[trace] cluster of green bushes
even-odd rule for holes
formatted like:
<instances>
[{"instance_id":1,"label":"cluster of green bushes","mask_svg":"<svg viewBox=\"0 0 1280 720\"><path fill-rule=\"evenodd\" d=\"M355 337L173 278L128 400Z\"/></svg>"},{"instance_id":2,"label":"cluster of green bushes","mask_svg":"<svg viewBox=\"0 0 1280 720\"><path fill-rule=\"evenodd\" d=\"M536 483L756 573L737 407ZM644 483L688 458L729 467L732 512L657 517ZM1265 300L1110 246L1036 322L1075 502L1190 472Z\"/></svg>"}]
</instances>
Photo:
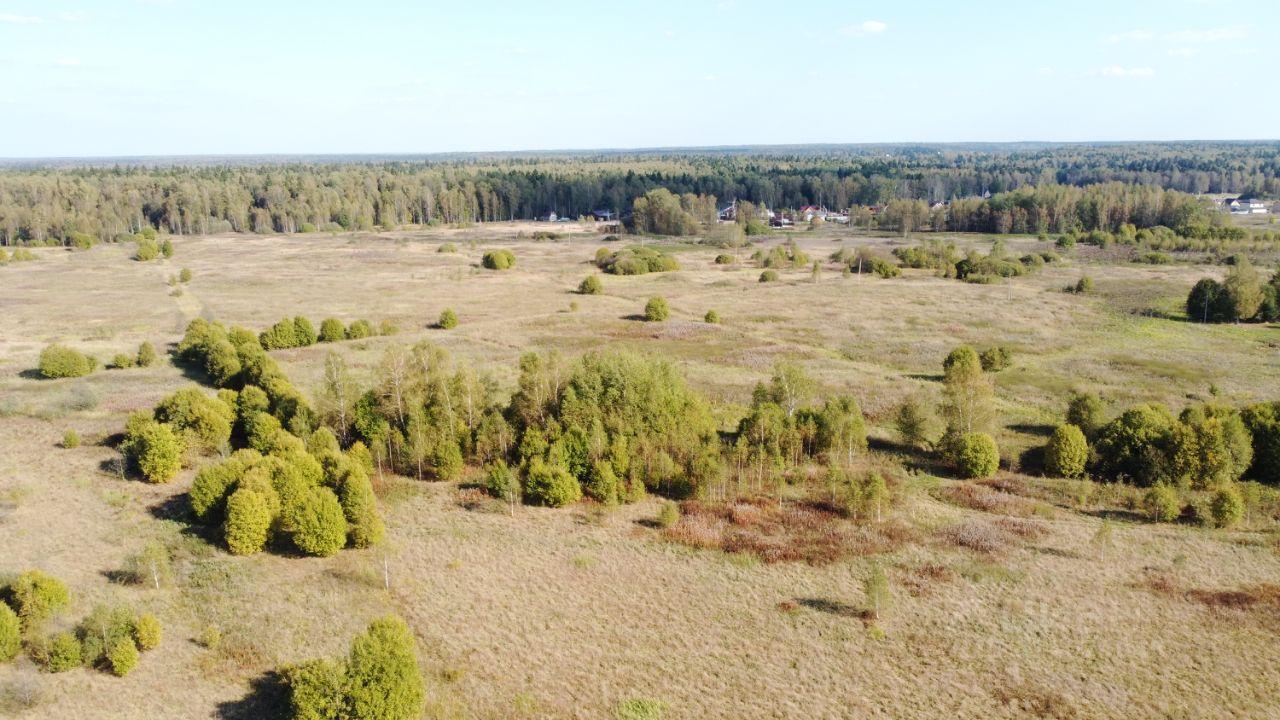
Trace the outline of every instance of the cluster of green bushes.
<instances>
[{"instance_id":1,"label":"cluster of green bushes","mask_svg":"<svg viewBox=\"0 0 1280 720\"><path fill-rule=\"evenodd\" d=\"M29 570L0 585L0 662L12 661L25 647L31 659L49 672L58 673L81 667L99 669L124 677L136 667L141 653L156 648L162 639L162 626L152 614L142 614L123 606L97 606L73 630L51 634L45 631L46 624L70 604L70 594L66 586L56 578L37 570Z\"/></svg>"},{"instance_id":2,"label":"cluster of green bushes","mask_svg":"<svg viewBox=\"0 0 1280 720\"><path fill-rule=\"evenodd\" d=\"M180 359L202 366L221 389L214 397L197 388L181 389L160 403L153 412L131 415L122 449L132 465L150 482L166 482L180 470L186 449L225 454L234 446L242 448L220 462L200 469L189 495L194 515L202 521L221 526L229 549L240 555L260 551L270 542L288 543L305 554L330 555L345 546L365 547L381 540L382 527L368 474L372 459L363 443L351 443L346 453L336 437L268 355L251 332L199 319L192 321L177 349ZM342 412L351 413L350 401Z\"/></svg>"},{"instance_id":3,"label":"cluster of green bushes","mask_svg":"<svg viewBox=\"0 0 1280 720\"><path fill-rule=\"evenodd\" d=\"M1169 500L1189 491L1210 492L1220 510L1239 505L1241 479L1248 478L1275 485L1280 481L1280 403L1261 403L1238 409L1215 403L1188 406L1177 416L1160 404L1145 404L1129 408L1111 420L1105 420L1102 402L1094 395L1076 395L1068 406L1067 423L1056 429L1045 448L1045 471L1055 476L1081 477L1091 472L1102 479L1126 482L1157 489L1148 497L1168 507ZM1196 514L1220 526L1228 526L1240 521L1234 513L1221 513L1210 508Z\"/></svg>"},{"instance_id":4,"label":"cluster of green bushes","mask_svg":"<svg viewBox=\"0 0 1280 720\"><path fill-rule=\"evenodd\" d=\"M944 271L948 275L967 282L982 283L992 282L997 278L1007 278L1021 276L1038 270L1048 263L1054 262L1059 259L1057 254L1049 251L1026 254L1019 258L1007 257L1002 241L997 241L989 253L984 256L976 251L970 251L965 257L954 264L954 274Z\"/></svg>"},{"instance_id":5,"label":"cluster of green bushes","mask_svg":"<svg viewBox=\"0 0 1280 720\"><path fill-rule=\"evenodd\" d=\"M117 369L122 369L134 367L149 367L155 363L157 356L154 346L149 342L142 342L135 354L119 353L114 356L109 367Z\"/></svg>"},{"instance_id":6,"label":"cluster of green bushes","mask_svg":"<svg viewBox=\"0 0 1280 720\"><path fill-rule=\"evenodd\" d=\"M921 245L893 248L892 253L898 260L902 267L917 269L931 269L938 270L954 265L959 258L954 243L944 243L940 240L932 239Z\"/></svg>"},{"instance_id":7,"label":"cluster of green bushes","mask_svg":"<svg viewBox=\"0 0 1280 720\"><path fill-rule=\"evenodd\" d=\"M238 555L254 554L268 547L290 547L306 555L329 556L346 547L367 547L381 542L384 530L369 477L369 454L359 446L343 453L334 435L325 427L314 432L306 443L281 428L273 416L258 410L244 419L248 448L238 450L223 461L200 468L189 494L192 513L202 522L220 527L228 549Z\"/></svg>"},{"instance_id":8,"label":"cluster of green bushes","mask_svg":"<svg viewBox=\"0 0 1280 720\"><path fill-rule=\"evenodd\" d=\"M171 258L174 252L174 247L171 241L167 238L158 241L155 230L148 227L133 237L136 244L135 260L144 262L154 260L162 257L166 259Z\"/></svg>"},{"instance_id":9,"label":"cluster of green bushes","mask_svg":"<svg viewBox=\"0 0 1280 720\"><path fill-rule=\"evenodd\" d=\"M17 248L13 250L11 254L0 246L0 267L7 265L11 262L20 262L33 261L37 259L36 255L26 248Z\"/></svg>"},{"instance_id":10,"label":"cluster of green bushes","mask_svg":"<svg viewBox=\"0 0 1280 720\"><path fill-rule=\"evenodd\" d=\"M1260 273L1245 256L1237 256L1232 259L1231 266L1222 282L1209 278L1202 278L1190 291L1186 303L1187 316L1194 321L1211 323L1250 321L1274 322L1280 319L1280 271L1275 272L1269 280L1264 282Z\"/></svg>"},{"instance_id":11,"label":"cluster of green bushes","mask_svg":"<svg viewBox=\"0 0 1280 720\"><path fill-rule=\"evenodd\" d=\"M98 367L98 361L93 357L62 345L54 344L48 346L41 352L38 363L38 370L43 377L51 379L59 378L82 377L91 373Z\"/></svg>"},{"instance_id":12,"label":"cluster of green bushes","mask_svg":"<svg viewBox=\"0 0 1280 720\"><path fill-rule=\"evenodd\" d=\"M665 272L679 270L680 266L673 256L645 246L634 246L610 252L607 248L600 248L596 255L596 264L603 272L619 275L641 275L653 272Z\"/></svg>"},{"instance_id":13,"label":"cluster of green bushes","mask_svg":"<svg viewBox=\"0 0 1280 720\"><path fill-rule=\"evenodd\" d=\"M318 331L308 318L301 316L297 316L291 319L284 318L258 335L258 342L263 349L270 350L306 347L321 342L337 342L350 339L362 339L378 335L390 335L396 332L394 325L385 320L377 331L369 320L358 319L345 326L340 319L330 317L322 321Z\"/></svg>"},{"instance_id":14,"label":"cluster of green bushes","mask_svg":"<svg viewBox=\"0 0 1280 720\"><path fill-rule=\"evenodd\" d=\"M531 239L534 241L542 242L549 241L556 241L562 238L562 234L552 231L540 230L532 232Z\"/></svg>"},{"instance_id":15,"label":"cluster of green bushes","mask_svg":"<svg viewBox=\"0 0 1280 720\"><path fill-rule=\"evenodd\" d=\"M989 372L998 372L1007 368L1012 364L1013 353L1011 349L1006 346L997 345L982 351L979 356L981 366L984 371Z\"/></svg>"},{"instance_id":16,"label":"cluster of green bushes","mask_svg":"<svg viewBox=\"0 0 1280 720\"><path fill-rule=\"evenodd\" d=\"M829 257L832 261L841 263L847 268L846 272L850 274L873 273L883 278L898 277L901 273L899 266L876 254L867 248L860 248L856 250L842 249L835 252Z\"/></svg>"},{"instance_id":17,"label":"cluster of green bushes","mask_svg":"<svg viewBox=\"0 0 1280 720\"><path fill-rule=\"evenodd\" d=\"M485 252L482 258L482 266L487 269L496 270L507 270L514 266L516 261L514 254L510 251L505 249L497 250Z\"/></svg>"},{"instance_id":18,"label":"cluster of green bushes","mask_svg":"<svg viewBox=\"0 0 1280 720\"><path fill-rule=\"evenodd\" d=\"M416 642L408 626L398 618L389 616L371 622L365 632L355 638L346 657L338 660L320 659L285 668L281 673L288 694L289 716L295 720L414 720L422 715L425 701L425 688L418 665Z\"/></svg>"},{"instance_id":19,"label":"cluster of green bushes","mask_svg":"<svg viewBox=\"0 0 1280 720\"><path fill-rule=\"evenodd\" d=\"M761 248L751 255L753 260L758 263L760 267L776 269L801 268L810 265L810 258L793 240L789 240L787 243L773 246L767 253Z\"/></svg>"}]
</instances>

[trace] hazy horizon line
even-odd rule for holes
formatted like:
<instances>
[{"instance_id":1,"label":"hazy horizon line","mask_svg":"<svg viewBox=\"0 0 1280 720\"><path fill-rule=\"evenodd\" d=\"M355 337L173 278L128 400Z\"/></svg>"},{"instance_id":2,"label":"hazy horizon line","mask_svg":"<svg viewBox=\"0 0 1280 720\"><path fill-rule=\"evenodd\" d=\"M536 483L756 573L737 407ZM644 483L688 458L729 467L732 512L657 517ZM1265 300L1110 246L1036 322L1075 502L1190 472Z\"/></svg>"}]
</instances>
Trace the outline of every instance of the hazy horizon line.
<instances>
[{"instance_id":1,"label":"hazy horizon line","mask_svg":"<svg viewBox=\"0 0 1280 720\"><path fill-rule=\"evenodd\" d=\"M724 154L813 149L822 150L894 148L973 148L1147 145L1232 144L1280 144L1280 138L1188 138L1172 140L981 140L852 142L764 143L709 145L672 145L666 146L550 148L499 150L413 151L344 151L172 153L140 153L136 154L0 156L0 165L38 164L47 163L140 162L154 160L169 161L195 159L210 161L259 159L264 160L331 158L395 158L418 159L461 157L511 156L604 155L636 155L718 153Z\"/></svg>"}]
</instances>

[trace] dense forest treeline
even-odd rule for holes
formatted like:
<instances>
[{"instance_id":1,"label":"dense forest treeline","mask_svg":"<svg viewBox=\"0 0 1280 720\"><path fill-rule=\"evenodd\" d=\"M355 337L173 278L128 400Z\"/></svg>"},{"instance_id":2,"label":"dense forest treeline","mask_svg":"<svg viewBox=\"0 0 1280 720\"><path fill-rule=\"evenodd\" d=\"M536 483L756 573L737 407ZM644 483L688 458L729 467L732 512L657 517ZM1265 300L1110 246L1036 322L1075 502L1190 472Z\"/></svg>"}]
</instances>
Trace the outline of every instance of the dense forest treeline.
<instances>
[{"instance_id":1,"label":"dense forest treeline","mask_svg":"<svg viewBox=\"0 0 1280 720\"><path fill-rule=\"evenodd\" d=\"M1064 203L1090 201L1089 187L1127 188L1116 203L1106 191L1102 202L1074 213L1082 230L1113 229L1119 223L1176 225L1181 210L1170 210L1164 197L1151 201L1151 193L1230 193L1268 197L1280 196L1280 143L1175 143L1036 146L978 150L957 146L887 146L877 153L861 148L734 153L661 151L643 153L483 156L427 161L158 165L23 165L0 171L0 243L68 241L73 232L109 239L149 227L176 234L224 232L285 232L536 218L551 212L575 218L601 208L628 213L635 199L660 186L675 193L744 200L773 207L880 205L896 200L965 201L964 216L954 228L997 232L1069 229L1053 218L1065 216ZM1137 205L1150 222L1120 215L1117 205Z\"/></svg>"}]
</instances>

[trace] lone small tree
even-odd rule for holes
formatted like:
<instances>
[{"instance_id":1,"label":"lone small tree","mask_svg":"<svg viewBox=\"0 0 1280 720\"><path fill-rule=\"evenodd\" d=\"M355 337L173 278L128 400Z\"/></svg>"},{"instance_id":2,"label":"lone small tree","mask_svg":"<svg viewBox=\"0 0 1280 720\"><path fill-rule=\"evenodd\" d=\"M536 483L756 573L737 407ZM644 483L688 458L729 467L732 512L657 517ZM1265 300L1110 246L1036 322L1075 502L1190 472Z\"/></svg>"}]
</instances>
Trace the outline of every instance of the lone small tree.
<instances>
[{"instance_id":1,"label":"lone small tree","mask_svg":"<svg viewBox=\"0 0 1280 720\"><path fill-rule=\"evenodd\" d=\"M869 618L877 621L888 608L891 598L888 579L883 567L878 563L873 563L869 574L862 584L866 603L864 611Z\"/></svg>"}]
</instances>

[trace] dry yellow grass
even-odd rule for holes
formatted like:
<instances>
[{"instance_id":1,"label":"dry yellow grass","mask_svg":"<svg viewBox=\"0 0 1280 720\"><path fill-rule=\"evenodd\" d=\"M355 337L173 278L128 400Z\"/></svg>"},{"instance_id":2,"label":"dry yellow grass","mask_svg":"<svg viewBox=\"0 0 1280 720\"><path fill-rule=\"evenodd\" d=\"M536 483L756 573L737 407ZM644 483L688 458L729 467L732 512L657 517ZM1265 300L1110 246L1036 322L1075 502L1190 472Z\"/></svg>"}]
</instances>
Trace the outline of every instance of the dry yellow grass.
<instances>
[{"instance_id":1,"label":"dry yellow grass","mask_svg":"<svg viewBox=\"0 0 1280 720\"><path fill-rule=\"evenodd\" d=\"M42 700L17 717L258 717L250 683L281 664L340 652L369 618L391 610L404 615L420 638L434 717L610 717L619 701L637 696L663 700L672 718L1023 717L1275 717L1280 664L1276 616L1264 608L1224 609L1143 584L1154 568L1189 589L1229 590L1280 581L1280 557L1264 536L1119 522L1108 544L1096 542L1101 520L1064 510L1043 521L1042 537L1018 538L995 556L954 547L940 531L962 522L993 523L998 516L942 502L917 488L897 511L924 539L879 560L887 568L894 599L875 636L858 617L868 559L822 565L772 564L674 545L645 523L659 508L653 501L613 511L520 509L514 517L460 507L455 486L395 481L384 494L389 546L322 559L227 556L166 517L191 480L191 469L165 487L122 480L109 469L116 452L98 442L121 428L125 415L190 382L168 363L53 382L27 376L42 346L56 340L107 358L149 340L162 349L197 314L259 329L286 315L392 320L400 335L275 353L300 388L314 384L325 353L336 348L364 372L388 344L430 339L513 385L517 355L530 347L575 353L608 345L658 353L678 363L694 385L717 401L726 428L776 359L796 356L826 388L856 394L880 436L887 435L887 410L910 391L933 388L943 355L956 343L1012 345L1016 362L999 377L1005 445L1017 449L1040 441L1033 426L1056 420L1067 389L1093 385L1117 403L1208 396L1210 382L1232 400L1280 397L1272 328L1201 326L1131 314L1128 286L1139 282L1156 305L1213 268L1121 266L1077 260L1003 285L968 285L913 271L894 281L789 271L777 285L760 285L756 267L715 267L712 248L680 248L681 273L605 278L602 297L572 294L602 241L590 232L551 244L517 238L532 225L366 235L178 239L173 261L132 263L126 248L108 246L81 253L40 250L41 260L0 271L0 573L38 566L67 581L76 596L65 626L102 601L127 601L159 615L166 639L124 680L91 671L39 675L26 661L0 667L0 694L17 682L37 684ZM178 549L178 581L163 590L119 586L108 579L129 555L156 538ZM845 238L826 229L800 239L814 258L839 247L895 241ZM674 319L660 326L629 320L652 294L668 298ZM496 273L478 268L483 251L500 245L516 252L516 268ZM1085 298L1059 292L1086 271L1100 292ZM427 329L445 306L457 310L462 324L452 332ZM203 649L192 640L211 624L224 634L219 650ZM164 281L183 266L195 275L180 297ZM86 438L80 449L56 447L69 426ZM699 321L713 307L725 321L717 327ZM456 255L435 252L445 240L458 244Z\"/></svg>"}]
</instances>

